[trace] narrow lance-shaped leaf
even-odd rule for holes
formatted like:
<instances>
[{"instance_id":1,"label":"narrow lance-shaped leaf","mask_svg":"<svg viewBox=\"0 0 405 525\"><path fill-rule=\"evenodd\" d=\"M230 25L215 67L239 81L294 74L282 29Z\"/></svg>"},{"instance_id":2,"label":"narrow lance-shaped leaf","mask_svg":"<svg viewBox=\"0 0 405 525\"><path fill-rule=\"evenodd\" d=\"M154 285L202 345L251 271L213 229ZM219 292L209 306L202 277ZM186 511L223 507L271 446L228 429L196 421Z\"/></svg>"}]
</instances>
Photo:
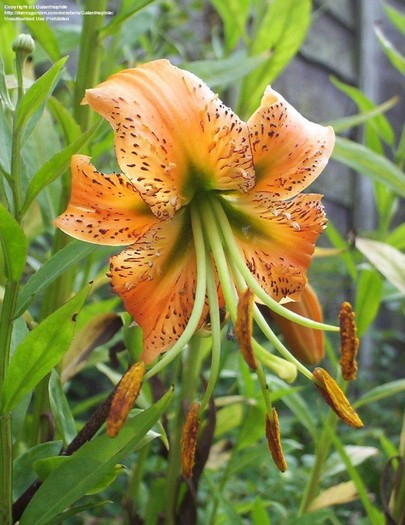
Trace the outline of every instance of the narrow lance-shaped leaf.
<instances>
[{"instance_id":1,"label":"narrow lance-shaped leaf","mask_svg":"<svg viewBox=\"0 0 405 525\"><path fill-rule=\"evenodd\" d=\"M367 176L373 180L381 182L392 189L400 196L405 197L405 174L390 161L386 158L375 153L366 147L362 145L341 137L336 137L335 147L332 156L334 159L350 167L358 172Z\"/></svg>"},{"instance_id":2,"label":"narrow lance-shaped leaf","mask_svg":"<svg viewBox=\"0 0 405 525\"><path fill-rule=\"evenodd\" d=\"M121 462L127 454L141 446L148 432L157 421L171 400L172 392L171 390L151 407L129 420L118 435L113 439L104 434L95 438L81 447L68 461L64 462L49 475L29 504L20 520L20 525L45 525L56 516L98 484L108 471L112 469L116 464Z\"/></svg>"},{"instance_id":3,"label":"narrow lance-shaped leaf","mask_svg":"<svg viewBox=\"0 0 405 525\"><path fill-rule=\"evenodd\" d=\"M45 73L37 80L31 86L24 95L16 111L16 131L21 132L29 120L45 103L47 98L54 88L59 77L61 71L68 58L69 57L64 57L57 62Z\"/></svg>"},{"instance_id":4,"label":"narrow lance-shaped leaf","mask_svg":"<svg viewBox=\"0 0 405 525\"><path fill-rule=\"evenodd\" d=\"M112 253L112 248L102 247L74 240L68 244L49 259L38 271L33 274L22 289L18 298L15 317L21 315L29 306L36 296L42 292L57 278L69 268L81 261L91 254L97 254L100 258L105 257Z\"/></svg>"},{"instance_id":5,"label":"narrow lance-shaped leaf","mask_svg":"<svg viewBox=\"0 0 405 525\"><path fill-rule=\"evenodd\" d=\"M129 18L134 15L139 11L153 2L155 0L138 0L136 3L131 0L124 1L122 2L122 6L118 14L111 18L111 22L100 30L100 36L103 38L108 36L117 31L118 27L123 23Z\"/></svg>"},{"instance_id":6,"label":"narrow lance-shaped leaf","mask_svg":"<svg viewBox=\"0 0 405 525\"><path fill-rule=\"evenodd\" d=\"M386 3L384 3L383 6L385 12L394 26L405 36L405 14L394 8Z\"/></svg>"},{"instance_id":7,"label":"narrow lance-shaped leaf","mask_svg":"<svg viewBox=\"0 0 405 525\"><path fill-rule=\"evenodd\" d=\"M224 59L196 61L184 64L183 67L204 80L211 88L228 86L237 80L247 75L261 65L265 63L268 59L269 54L266 51L257 55L249 57L238 54L228 57Z\"/></svg>"},{"instance_id":8,"label":"narrow lance-shaped leaf","mask_svg":"<svg viewBox=\"0 0 405 525\"><path fill-rule=\"evenodd\" d=\"M6 264L7 277L13 281L18 282L25 268L28 247L28 243L25 234L21 227L8 211L0 203L0 244L2 247Z\"/></svg>"},{"instance_id":9,"label":"narrow lance-shaped leaf","mask_svg":"<svg viewBox=\"0 0 405 525\"><path fill-rule=\"evenodd\" d=\"M24 395L35 387L52 369L60 360L72 341L75 324L75 317L82 306L89 291L87 287L34 328L16 349L10 361L1 393L1 413L7 413L14 408Z\"/></svg>"},{"instance_id":10,"label":"narrow lance-shaped leaf","mask_svg":"<svg viewBox=\"0 0 405 525\"><path fill-rule=\"evenodd\" d=\"M395 248L385 243L368 239L358 237L355 244L358 250L383 274L386 279L405 295L405 254L404 254Z\"/></svg>"},{"instance_id":11,"label":"narrow lance-shaped leaf","mask_svg":"<svg viewBox=\"0 0 405 525\"><path fill-rule=\"evenodd\" d=\"M42 166L35 174L29 184L26 195L24 204L22 210L23 214L27 212L28 208L42 189L49 184L58 178L62 172L68 168L72 156L84 146L93 135L98 128L102 120L100 120L76 140L57 153Z\"/></svg>"},{"instance_id":12,"label":"narrow lance-shaped leaf","mask_svg":"<svg viewBox=\"0 0 405 525\"><path fill-rule=\"evenodd\" d=\"M363 335L369 326L373 321L378 312L381 300L383 285L383 281L379 273L372 269L368 269L361 272L357 285L355 307L357 331L359 338Z\"/></svg>"},{"instance_id":13,"label":"narrow lance-shaped leaf","mask_svg":"<svg viewBox=\"0 0 405 525\"><path fill-rule=\"evenodd\" d=\"M60 434L64 441L65 445L68 445L75 437L77 433L75 422L70 410L58 373L54 370L52 370L51 377L49 383L49 395L50 405L55 421L56 426Z\"/></svg>"},{"instance_id":14,"label":"narrow lance-shaped leaf","mask_svg":"<svg viewBox=\"0 0 405 525\"><path fill-rule=\"evenodd\" d=\"M394 46L386 37L380 28L376 27L375 30L378 39L386 55L394 67L401 73L405 76L405 58Z\"/></svg>"}]
</instances>

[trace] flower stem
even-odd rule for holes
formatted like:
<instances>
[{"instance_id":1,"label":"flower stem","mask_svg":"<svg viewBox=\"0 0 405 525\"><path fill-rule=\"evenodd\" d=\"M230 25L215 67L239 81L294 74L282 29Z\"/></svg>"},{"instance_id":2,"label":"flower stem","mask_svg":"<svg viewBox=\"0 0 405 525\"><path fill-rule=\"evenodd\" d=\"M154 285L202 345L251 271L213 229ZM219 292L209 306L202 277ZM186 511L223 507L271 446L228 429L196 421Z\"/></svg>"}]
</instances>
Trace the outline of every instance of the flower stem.
<instances>
[{"instance_id":1,"label":"flower stem","mask_svg":"<svg viewBox=\"0 0 405 525\"><path fill-rule=\"evenodd\" d=\"M7 413L1 416L0 423L0 477L1 481L0 488L0 522L4 525L11 525L12 521L12 463L13 455L12 453L11 414ZM6 283L0 319L0 389L2 388L7 370L10 356L10 349L13 326L13 320L17 298L18 288L18 284L11 280Z\"/></svg>"},{"instance_id":2,"label":"flower stem","mask_svg":"<svg viewBox=\"0 0 405 525\"><path fill-rule=\"evenodd\" d=\"M182 379L180 396L178 398L177 414L174 422L173 431L170 442L168 465L166 480L165 500L166 504L165 525L176 525L176 510L178 505L181 464L181 437L184 420L184 409L193 401L201 363L201 354L199 346L202 338L196 337L191 340L186 356L182 373Z\"/></svg>"},{"instance_id":3,"label":"flower stem","mask_svg":"<svg viewBox=\"0 0 405 525\"><path fill-rule=\"evenodd\" d=\"M96 15L94 16L84 16L82 30L81 34L80 49L74 95L74 115L83 132L90 126L92 115L88 106L81 106L80 104L86 89L91 87L97 83L100 67L100 61L102 48L100 39L99 32L103 26L105 15ZM106 11L107 0L87 0L84 8L88 11Z\"/></svg>"},{"instance_id":4,"label":"flower stem","mask_svg":"<svg viewBox=\"0 0 405 525\"><path fill-rule=\"evenodd\" d=\"M13 460L12 447L12 426L11 413L2 414L0 428L0 477L1 481L0 488L0 520L3 525L12 525L12 478L13 474L12 465ZM12 273L10 269L6 267L8 278L5 287L0 316L0 390L2 389L6 375L10 358L13 324L19 288L19 282L14 281L11 277ZM17 112L13 113L13 130L11 152L11 184L13 199L13 209L14 217L19 224L21 223L21 204L22 200L21 191L21 131L17 130L16 119ZM24 94L23 73L24 61L17 52L16 65L16 73L18 85L18 96L16 108L18 108ZM8 265L7 258L4 264Z\"/></svg>"}]
</instances>

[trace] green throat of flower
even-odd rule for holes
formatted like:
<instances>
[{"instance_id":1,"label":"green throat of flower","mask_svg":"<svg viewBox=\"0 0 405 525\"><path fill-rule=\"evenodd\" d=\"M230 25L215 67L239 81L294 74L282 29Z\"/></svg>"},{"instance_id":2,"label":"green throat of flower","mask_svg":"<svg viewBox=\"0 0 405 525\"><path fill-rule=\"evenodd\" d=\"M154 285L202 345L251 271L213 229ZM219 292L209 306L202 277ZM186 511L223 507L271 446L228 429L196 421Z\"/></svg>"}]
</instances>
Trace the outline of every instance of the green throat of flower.
<instances>
[{"instance_id":1,"label":"green throat of flower","mask_svg":"<svg viewBox=\"0 0 405 525\"><path fill-rule=\"evenodd\" d=\"M207 192L198 195L189 205L193 239L197 265L197 280L193 310L185 330L175 344L147 374L145 378L150 377L158 372L177 356L188 343L199 327L206 299L208 297L209 314L212 343L212 360L210 377L205 397L202 404L204 406L212 393L219 371L221 332L221 315L215 274L217 274L228 313L232 322L237 323L239 296L248 289L264 304L276 313L300 325L319 330L339 331L338 327L316 322L292 312L273 299L265 292L249 269L236 243L231 225L221 198L213 192ZM311 372L293 356L272 330L256 305L252 305L252 316L254 321L274 348L280 353L282 357L277 356L268 351L252 336L251 346L258 363L256 372L262 387L266 390L261 364L270 369L283 379L289 382L294 380L298 370L314 383L319 383Z\"/></svg>"}]
</instances>

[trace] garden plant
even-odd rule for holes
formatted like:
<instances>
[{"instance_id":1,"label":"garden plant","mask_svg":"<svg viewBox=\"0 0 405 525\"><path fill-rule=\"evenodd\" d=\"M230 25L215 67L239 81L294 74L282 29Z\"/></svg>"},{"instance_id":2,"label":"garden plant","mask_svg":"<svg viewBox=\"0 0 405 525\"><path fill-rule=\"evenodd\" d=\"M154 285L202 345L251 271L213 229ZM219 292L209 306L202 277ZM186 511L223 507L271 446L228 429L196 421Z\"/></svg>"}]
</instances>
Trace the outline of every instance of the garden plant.
<instances>
[{"instance_id":1,"label":"garden plant","mask_svg":"<svg viewBox=\"0 0 405 525\"><path fill-rule=\"evenodd\" d=\"M141 525L318 525L405 525L405 471L404 366L405 262L405 128L390 121L405 92L378 103L342 78L328 77L328 85L350 102L353 111L337 119L309 118L300 99L308 99L297 78L294 104L282 91L280 81L329 3L306 0L119 0L86 0L77 3L77 16L65 24L43 17L41 4L12 0L3 6L0 39L0 525L106 524ZM367 182L376 219L372 228L348 232L328 207L321 181L331 173ZM405 57L378 25L372 33L388 64L400 76L405 76ZM405 42L405 12L381 2L385 21ZM4 16L12 8L33 12L33 17Z\"/></svg>"}]
</instances>

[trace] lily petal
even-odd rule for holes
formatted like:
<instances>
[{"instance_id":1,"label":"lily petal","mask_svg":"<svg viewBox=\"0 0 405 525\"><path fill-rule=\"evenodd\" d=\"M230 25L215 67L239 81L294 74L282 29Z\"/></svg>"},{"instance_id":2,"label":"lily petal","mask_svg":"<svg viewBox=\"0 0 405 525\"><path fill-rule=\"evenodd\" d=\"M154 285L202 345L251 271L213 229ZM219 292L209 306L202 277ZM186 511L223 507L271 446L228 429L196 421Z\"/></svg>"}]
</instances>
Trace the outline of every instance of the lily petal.
<instances>
[{"instance_id":1,"label":"lily petal","mask_svg":"<svg viewBox=\"0 0 405 525\"><path fill-rule=\"evenodd\" d=\"M126 309L143 329L144 346L140 359L149 364L161 353L169 349L177 340L185 329L193 308L197 277L195 253L188 210L180 210L171 221L161 222L147 232L145 236L116 256L111 258L110 272L113 287L123 300ZM202 318L208 313L205 308Z\"/></svg>"},{"instance_id":2,"label":"lily petal","mask_svg":"<svg viewBox=\"0 0 405 525\"><path fill-rule=\"evenodd\" d=\"M129 178L157 217L165 219L172 216L177 209L189 202L196 191L213 189L246 191L254 185L254 172L247 125L219 100L217 96L197 77L172 65L166 60L158 60L132 69L128 69L115 74L93 89L87 90L84 101L109 121L115 132L115 144L117 159L121 169Z\"/></svg>"},{"instance_id":3,"label":"lily petal","mask_svg":"<svg viewBox=\"0 0 405 525\"><path fill-rule=\"evenodd\" d=\"M74 155L71 160L72 190L69 204L65 212L55 220L55 225L66 233L75 238L92 243L106 245L129 245L142 235L154 224L158 221L144 202L135 188L123 175L117 174L105 175L97 171L90 161L90 157L79 155Z\"/></svg>"},{"instance_id":4,"label":"lily petal","mask_svg":"<svg viewBox=\"0 0 405 525\"><path fill-rule=\"evenodd\" d=\"M306 283L306 271L311 261L315 243L318 237L323 230L326 221L323 207L320 201L322 196L317 194L302 194L290 201L273 201L268 193L256 194L251 192L241 198L230 196L224 202L224 207L233 228L236 240L244 256L248 267L264 290L276 300L284 298L297 299Z\"/></svg>"},{"instance_id":5,"label":"lily petal","mask_svg":"<svg viewBox=\"0 0 405 525\"><path fill-rule=\"evenodd\" d=\"M334 145L334 130L330 127L325 127L311 122L305 118L296 110L280 95L269 86L266 90L261 102L261 106L248 121L256 173L256 180L255 191L271 192L276 197L283 199L292 198L314 181L322 171L327 163Z\"/></svg>"}]
</instances>

